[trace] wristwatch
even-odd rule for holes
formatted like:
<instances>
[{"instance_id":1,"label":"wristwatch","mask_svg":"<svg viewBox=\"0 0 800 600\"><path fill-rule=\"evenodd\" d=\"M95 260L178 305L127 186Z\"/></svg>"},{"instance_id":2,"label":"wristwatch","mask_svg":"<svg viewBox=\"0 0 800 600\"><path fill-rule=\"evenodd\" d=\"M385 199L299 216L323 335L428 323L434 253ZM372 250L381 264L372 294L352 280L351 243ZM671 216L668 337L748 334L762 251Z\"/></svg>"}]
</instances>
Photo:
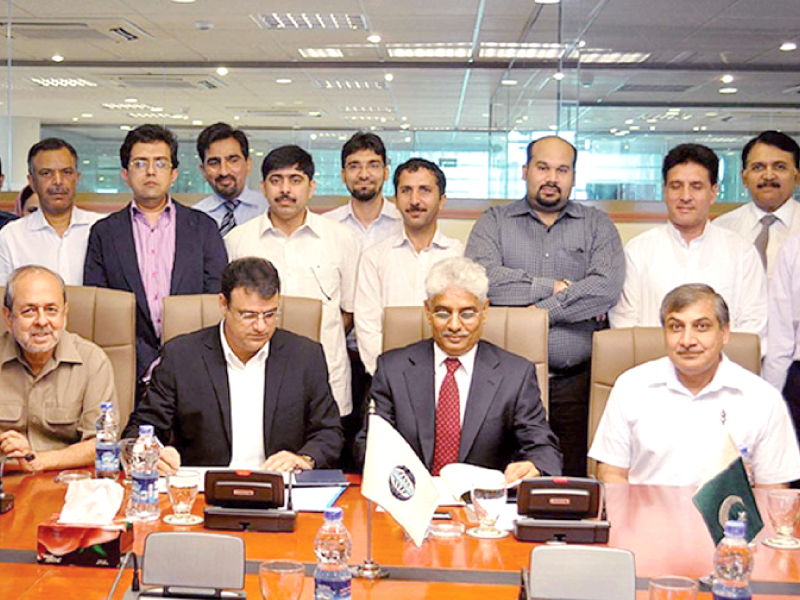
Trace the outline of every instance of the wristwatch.
<instances>
[{"instance_id":1,"label":"wristwatch","mask_svg":"<svg viewBox=\"0 0 800 600\"><path fill-rule=\"evenodd\" d=\"M298 456L306 461L310 464L313 470L316 466L316 462L314 458L309 455L300 454Z\"/></svg>"}]
</instances>

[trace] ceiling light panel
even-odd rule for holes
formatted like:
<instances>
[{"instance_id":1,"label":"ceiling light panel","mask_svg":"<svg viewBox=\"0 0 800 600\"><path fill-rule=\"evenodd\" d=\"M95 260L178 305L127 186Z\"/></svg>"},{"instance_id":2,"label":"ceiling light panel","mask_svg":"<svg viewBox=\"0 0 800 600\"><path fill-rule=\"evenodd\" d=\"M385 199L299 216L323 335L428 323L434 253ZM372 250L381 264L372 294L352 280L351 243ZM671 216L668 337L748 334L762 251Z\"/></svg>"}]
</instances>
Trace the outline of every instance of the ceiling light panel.
<instances>
[{"instance_id":1,"label":"ceiling light panel","mask_svg":"<svg viewBox=\"0 0 800 600\"><path fill-rule=\"evenodd\" d=\"M391 107L379 106L357 106L349 105L341 108L344 112L351 113L382 113L386 114L394 112L394 109Z\"/></svg>"},{"instance_id":2,"label":"ceiling light panel","mask_svg":"<svg viewBox=\"0 0 800 600\"><path fill-rule=\"evenodd\" d=\"M324 80L315 80L314 85L320 88L328 90L334 90L355 91L362 90L366 91L379 90L384 90L386 87L385 83L380 81L339 79L331 80L326 79Z\"/></svg>"},{"instance_id":3,"label":"ceiling light panel","mask_svg":"<svg viewBox=\"0 0 800 600\"><path fill-rule=\"evenodd\" d=\"M469 58L471 55L471 49L472 45L469 43L436 43L432 44L386 44L386 50L389 56L393 58Z\"/></svg>"},{"instance_id":4,"label":"ceiling light panel","mask_svg":"<svg viewBox=\"0 0 800 600\"><path fill-rule=\"evenodd\" d=\"M298 48L299 54L304 58L312 58L316 59L323 58L343 58L344 55L341 49L332 47L330 48Z\"/></svg>"},{"instance_id":5,"label":"ceiling light panel","mask_svg":"<svg viewBox=\"0 0 800 600\"><path fill-rule=\"evenodd\" d=\"M99 85L91 81L80 78L59 78L51 77L49 78L31 78L31 81L42 87L96 87Z\"/></svg>"},{"instance_id":6,"label":"ceiling light panel","mask_svg":"<svg viewBox=\"0 0 800 600\"><path fill-rule=\"evenodd\" d=\"M368 30L366 15L360 14L330 13L267 13L251 15L251 17L260 28L270 30L319 30L323 29L340 30Z\"/></svg>"}]
</instances>

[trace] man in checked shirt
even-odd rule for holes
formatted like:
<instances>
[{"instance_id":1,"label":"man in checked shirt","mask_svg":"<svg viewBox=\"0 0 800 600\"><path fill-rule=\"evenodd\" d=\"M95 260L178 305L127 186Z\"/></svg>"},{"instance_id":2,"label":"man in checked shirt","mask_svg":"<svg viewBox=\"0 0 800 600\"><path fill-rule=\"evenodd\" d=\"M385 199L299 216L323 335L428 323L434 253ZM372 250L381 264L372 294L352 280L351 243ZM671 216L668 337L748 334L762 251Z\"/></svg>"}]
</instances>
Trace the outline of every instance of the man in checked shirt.
<instances>
[{"instance_id":1,"label":"man in checked shirt","mask_svg":"<svg viewBox=\"0 0 800 600\"><path fill-rule=\"evenodd\" d=\"M606 326L605 313L618 301L624 277L624 257L619 234L608 216L598 210L569 201L577 156L576 148L561 138L549 136L534 141L527 148L528 163L523 167L523 177L527 183L527 198L487 210L477 221L471 233L465 254L486 267L490 282L489 296L492 305L519 306L533 305L548 310L550 323L549 342L549 423L559 439L564 459L564 475L586 476L590 354L593 332Z\"/></svg>"}]
</instances>

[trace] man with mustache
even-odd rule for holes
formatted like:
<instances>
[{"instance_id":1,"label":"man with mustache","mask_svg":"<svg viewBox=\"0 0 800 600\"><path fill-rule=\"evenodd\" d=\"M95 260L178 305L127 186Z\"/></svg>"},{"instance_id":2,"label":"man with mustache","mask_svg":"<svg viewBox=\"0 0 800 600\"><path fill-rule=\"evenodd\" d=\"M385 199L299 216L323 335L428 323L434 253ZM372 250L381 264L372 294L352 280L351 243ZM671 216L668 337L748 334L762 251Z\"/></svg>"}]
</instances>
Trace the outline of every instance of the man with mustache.
<instances>
[{"instance_id":1,"label":"man with mustache","mask_svg":"<svg viewBox=\"0 0 800 600\"><path fill-rule=\"evenodd\" d=\"M549 342L549 423L560 441L565 475L586 476L586 452L588 429L589 369L593 331L605 327L605 314L617 301L623 281L624 263L620 238L614 225L605 213L569 200L574 181L577 150L571 143L554 136L548 136L529 143L523 177L527 183L527 198L508 204L490 208L476 222L467 244L466 255L485 266L490 282L489 297L494 305L517 306L533 305L548 310L550 323Z\"/></svg>"},{"instance_id":2,"label":"man with mustache","mask_svg":"<svg viewBox=\"0 0 800 600\"><path fill-rule=\"evenodd\" d=\"M706 284L684 284L668 292L659 308L667 356L635 367L620 375L614 386L597 431L589 456L598 461L598 476L601 481L659 485L698 486L704 481L709 467L718 461L729 435L738 449L746 449L753 466L756 486L784 487L786 483L800 478L800 453L788 411L779 393L763 380L725 357L723 349L728 342L731 328L728 307L723 297Z\"/></svg>"},{"instance_id":3,"label":"man with mustache","mask_svg":"<svg viewBox=\"0 0 800 600\"><path fill-rule=\"evenodd\" d=\"M101 402L116 401L113 373L109 359L101 349L93 343L65 330L68 313L64 280L57 274L42 266L23 266L12 272L5 289L3 314L7 331L0 336L0 453L6 454L19 469L29 471L70 468L91 465L94 460L95 421L99 417Z\"/></svg>"},{"instance_id":4,"label":"man with mustache","mask_svg":"<svg viewBox=\"0 0 800 600\"><path fill-rule=\"evenodd\" d=\"M197 138L196 146L200 161L200 169L214 193L200 201L192 207L211 216L218 223L220 235L224 236L234 227L242 224L262 214L267 207L266 199L259 193L247 187L247 181L252 169L252 160L249 154L249 144L245 133L225 123L219 122L204 129Z\"/></svg>"},{"instance_id":5,"label":"man with mustache","mask_svg":"<svg viewBox=\"0 0 800 600\"><path fill-rule=\"evenodd\" d=\"M265 157L261 167L262 179L261 189L269 204L267 212L230 232L224 240L231 260L249 256L264 257L278 267L285 295L319 299L322 303L322 318L320 340L325 353L332 392L342 418L352 412L350 366L344 337L352 326L353 302L359 247L356 237L346 226L311 212L307 207L317 185L314 179L315 168L311 155L298 146L289 145L274 149Z\"/></svg>"},{"instance_id":6,"label":"man with mustache","mask_svg":"<svg viewBox=\"0 0 800 600\"><path fill-rule=\"evenodd\" d=\"M699 144L682 144L670 150L663 162L663 194L668 212L668 223L649 230L631 240L625 247L626 266L625 281L619 302L609 314L611 327L658 326L661 302L668 291L683 283L706 283L715 289L726 301L730 309L730 330L755 333L765 338L767 318L767 285L764 267L753 245L740 236L709 221L710 208L717 198L719 159L712 150Z\"/></svg>"},{"instance_id":7,"label":"man with mustache","mask_svg":"<svg viewBox=\"0 0 800 600\"><path fill-rule=\"evenodd\" d=\"M41 209L28 218L15 220L0 230L0 285L4 285L11 272L18 267L30 264L44 265L61 275L68 285L81 285L83 278L83 267L91 226L105 215L85 211L75 206L75 198L81 175L77 166L78 162L77 151L67 142L58 138L48 138L33 145L28 153L28 180L31 187L39 195Z\"/></svg>"},{"instance_id":8,"label":"man with mustache","mask_svg":"<svg viewBox=\"0 0 800 600\"><path fill-rule=\"evenodd\" d=\"M463 255L464 247L460 241L445 236L437 225L438 215L446 202L445 190L446 180L444 173L436 164L421 158L413 158L398 167L394 174L395 200L403 221L402 231L364 250L359 266L355 302L355 326L360 355L369 374L374 374L378 356L382 350L382 329L384 308L390 306L418 306L425 298L425 279L433 264L446 258Z\"/></svg>"},{"instance_id":9,"label":"man with mustache","mask_svg":"<svg viewBox=\"0 0 800 600\"><path fill-rule=\"evenodd\" d=\"M714 224L735 232L754 244L765 265L770 280L774 272L779 251L784 242L794 234L800 232L800 204L792 196L800 181L800 146L790 137L784 133L776 131L764 131L747 143L742 150L742 181L749 191L752 201L715 219Z\"/></svg>"},{"instance_id":10,"label":"man with mustache","mask_svg":"<svg viewBox=\"0 0 800 600\"><path fill-rule=\"evenodd\" d=\"M221 273L227 263L227 255L215 222L208 215L175 202L169 192L178 175L178 142L173 133L162 126L146 124L129 131L120 149L121 175L133 192L133 201L119 211L96 223L91 233L84 271L84 285L132 291L136 297L137 373L140 394L149 367L158 356L162 329L163 298L168 295L219 293Z\"/></svg>"}]
</instances>

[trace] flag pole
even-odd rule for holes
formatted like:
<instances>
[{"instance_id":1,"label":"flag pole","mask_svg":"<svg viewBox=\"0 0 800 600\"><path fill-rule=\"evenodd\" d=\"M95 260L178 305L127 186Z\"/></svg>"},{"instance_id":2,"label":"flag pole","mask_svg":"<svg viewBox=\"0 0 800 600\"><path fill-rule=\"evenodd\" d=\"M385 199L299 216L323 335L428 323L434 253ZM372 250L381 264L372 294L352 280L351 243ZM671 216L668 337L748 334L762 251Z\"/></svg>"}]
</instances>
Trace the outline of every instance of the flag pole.
<instances>
[{"instance_id":1,"label":"flag pole","mask_svg":"<svg viewBox=\"0 0 800 600\"><path fill-rule=\"evenodd\" d=\"M363 562L352 568L352 573L354 577L373 580L388 577L388 572L372 559L372 532L374 505L373 500L368 500L367 505L367 541L366 556ZM369 399L367 423L369 423L369 416L376 414L375 402L374 399Z\"/></svg>"}]
</instances>

